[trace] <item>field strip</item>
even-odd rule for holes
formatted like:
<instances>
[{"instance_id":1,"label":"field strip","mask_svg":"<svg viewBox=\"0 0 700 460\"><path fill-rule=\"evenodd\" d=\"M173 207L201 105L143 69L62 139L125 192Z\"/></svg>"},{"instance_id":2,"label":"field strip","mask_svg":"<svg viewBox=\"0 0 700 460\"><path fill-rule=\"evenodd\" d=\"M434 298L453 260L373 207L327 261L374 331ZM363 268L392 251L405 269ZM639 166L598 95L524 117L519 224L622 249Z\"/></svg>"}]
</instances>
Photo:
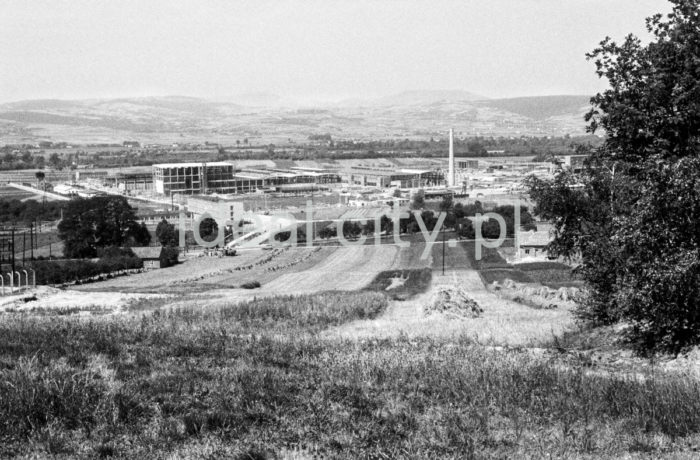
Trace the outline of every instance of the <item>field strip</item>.
<instances>
[{"instance_id":1,"label":"field strip","mask_svg":"<svg viewBox=\"0 0 700 460\"><path fill-rule=\"evenodd\" d=\"M304 248L291 248L287 250L278 258L272 261L268 264L256 265L251 270L237 271L231 271L226 273L218 274L198 280L196 284L210 286L215 288L224 287L237 287L244 283L258 281L264 285L285 274L292 273L309 269L322 262L338 248L331 246L322 247L318 246L311 250Z\"/></svg>"},{"instance_id":2,"label":"field strip","mask_svg":"<svg viewBox=\"0 0 700 460\"><path fill-rule=\"evenodd\" d=\"M529 346L540 343L559 333L572 324L573 318L569 309L563 308L550 310L530 308L524 305L500 298L486 289L477 271L472 269L448 270L442 275L441 270L435 269L430 289L425 293L407 301L391 301L388 310L377 319L356 321L328 330L323 334L329 337L339 337L353 339L396 337L402 334L412 337L424 336L441 337L453 337L465 335L471 339L488 345ZM478 318L456 318L438 314L426 316L423 309L430 302L434 292L442 286L459 286L485 310Z\"/></svg>"},{"instance_id":3,"label":"field strip","mask_svg":"<svg viewBox=\"0 0 700 460\"><path fill-rule=\"evenodd\" d=\"M311 269L283 275L269 283L263 286L263 291L281 294L316 292L326 290L357 290L370 283L379 272L390 268L397 254L397 248L392 246L361 246L357 247L341 247L323 261Z\"/></svg>"},{"instance_id":4,"label":"field strip","mask_svg":"<svg viewBox=\"0 0 700 460\"><path fill-rule=\"evenodd\" d=\"M191 286L196 280L216 275L239 271L243 267L252 266L269 257L271 253L267 251L249 251L233 257L214 257L204 256L192 258L172 267L165 269L156 269L133 275L111 279L106 281L75 287L76 290L92 291L111 290L117 290L127 292L157 291L167 293L172 292L173 288L180 286Z\"/></svg>"}]
</instances>

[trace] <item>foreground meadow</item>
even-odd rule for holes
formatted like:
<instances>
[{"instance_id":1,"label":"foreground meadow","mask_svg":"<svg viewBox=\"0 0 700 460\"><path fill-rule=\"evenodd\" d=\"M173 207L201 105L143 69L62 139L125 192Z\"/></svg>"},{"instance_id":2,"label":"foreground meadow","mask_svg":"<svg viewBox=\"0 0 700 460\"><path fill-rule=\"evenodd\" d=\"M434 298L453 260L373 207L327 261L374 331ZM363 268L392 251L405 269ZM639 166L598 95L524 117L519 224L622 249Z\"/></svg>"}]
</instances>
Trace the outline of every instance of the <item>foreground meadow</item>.
<instances>
[{"instance_id":1,"label":"foreground meadow","mask_svg":"<svg viewBox=\"0 0 700 460\"><path fill-rule=\"evenodd\" d=\"M386 458L581 457L586 458L655 457L693 458L700 443L700 388L699 382L680 375L649 372L639 375L588 372L590 362L559 359L556 351L539 355L522 350L479 346L465 336L447 338L409 337L358 340L324 337L322 332L351 321L377 318L388 306L387 296L374 292L333 292L309 295L259 299L223 307L166 309L107 318L58 317L5 314L0 326L0 456L72 458L116 457L121 458Z\"/></svg>"}]
</instances>

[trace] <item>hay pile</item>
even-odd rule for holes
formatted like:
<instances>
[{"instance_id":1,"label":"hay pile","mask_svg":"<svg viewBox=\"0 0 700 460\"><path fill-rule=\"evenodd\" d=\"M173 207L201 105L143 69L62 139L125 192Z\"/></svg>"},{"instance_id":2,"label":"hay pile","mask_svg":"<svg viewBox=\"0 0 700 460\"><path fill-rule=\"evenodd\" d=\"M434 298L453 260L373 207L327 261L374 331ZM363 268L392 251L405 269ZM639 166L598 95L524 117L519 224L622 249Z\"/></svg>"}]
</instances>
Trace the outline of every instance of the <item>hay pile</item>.
<instances>
[{"instance_id":1,"label":"hay pile","mask_svg":"<svg viewBox=\"0 0 700 460\"><path fill-rule=\"evenodd\" d=\"M484 311L481 307L461 289L456 287L440 287L433 295L428 305L423 308L426 315L438 313L464 318L474 318L479 316Z\"/></svg>"},{"instance_id":2,"label":"hay pile","mask_svg":"<svg viewBox=\"0 0 700 460\"><path fill-rule=\"evenodd\" d=\"M548 300L569 302L570 301L576 301L582 294L581 289L574 287L561 287L557 289L553 289L546 286L534 286L524 283L518 283L506 278L500 286L498 282L493 282L492 289L499 290L504 288L516 291L527 297L532 297L536 296Z\"/></svg>"}]
</instances>

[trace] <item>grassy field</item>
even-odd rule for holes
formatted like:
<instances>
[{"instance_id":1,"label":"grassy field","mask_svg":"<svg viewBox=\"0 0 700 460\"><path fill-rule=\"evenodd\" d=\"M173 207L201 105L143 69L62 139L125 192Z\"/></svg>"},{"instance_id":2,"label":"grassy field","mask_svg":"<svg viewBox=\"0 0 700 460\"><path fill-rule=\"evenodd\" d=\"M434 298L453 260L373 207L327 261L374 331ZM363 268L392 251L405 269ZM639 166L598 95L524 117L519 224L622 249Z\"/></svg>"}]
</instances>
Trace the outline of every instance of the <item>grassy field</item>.
<instances>
[{"instance_id":1,"label":"grassy field","mask_svg":"<svg viewBox=\"0 0 700 460\"><path fill-rule=\"evenodd\" d=\"M33 198L39 200L43 199L39 195L23 190L18 189L10 186L5 185L0 187L0 199L8 200L12 199L25 200L23 199Z\"/></svg>"},{"instance_id":2,"label":"grassy field","mask_svg":"<svg viewBox=\"0 0 700 460\"><path fill-rule=\"evenodd\" d=\"M539 355L523 350L476 346L470 339L398 338L356 341L321 339L319 331L351 321L378 316L387 306L386 296L374 292L321 294L258 300L224 307L167 309L146 314L108 318L4 316L0 330L0 456L71 458L233 458L237 459L314 458L620 458L655 458L673 454L675 458L694 458L700 437L700 383L683 376L655 374L653 370L637 376L590 372L589 362L559 358L556 352Z\"/></svg>"}]
</instances>

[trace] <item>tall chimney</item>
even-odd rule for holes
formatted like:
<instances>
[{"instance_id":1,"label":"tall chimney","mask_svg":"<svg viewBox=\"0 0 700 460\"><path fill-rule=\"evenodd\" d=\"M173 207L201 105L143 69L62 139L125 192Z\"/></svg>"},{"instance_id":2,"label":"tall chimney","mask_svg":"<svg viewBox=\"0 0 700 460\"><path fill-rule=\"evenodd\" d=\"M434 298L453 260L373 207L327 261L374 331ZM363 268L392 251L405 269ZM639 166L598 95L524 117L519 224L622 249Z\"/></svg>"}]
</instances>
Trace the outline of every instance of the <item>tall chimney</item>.
<instances>
[{"instance_id":1,"label":"tall chimney","mask_svg":"<svg viewBox=\"0 0 700 460\"><path fill-rule=\"evenodd\" d=\"M452 127L449 131L449 159L447 185L452 188L455 184L455 176L454 159L453 136L453 130Z\"/></svg>"}]
</instances>

